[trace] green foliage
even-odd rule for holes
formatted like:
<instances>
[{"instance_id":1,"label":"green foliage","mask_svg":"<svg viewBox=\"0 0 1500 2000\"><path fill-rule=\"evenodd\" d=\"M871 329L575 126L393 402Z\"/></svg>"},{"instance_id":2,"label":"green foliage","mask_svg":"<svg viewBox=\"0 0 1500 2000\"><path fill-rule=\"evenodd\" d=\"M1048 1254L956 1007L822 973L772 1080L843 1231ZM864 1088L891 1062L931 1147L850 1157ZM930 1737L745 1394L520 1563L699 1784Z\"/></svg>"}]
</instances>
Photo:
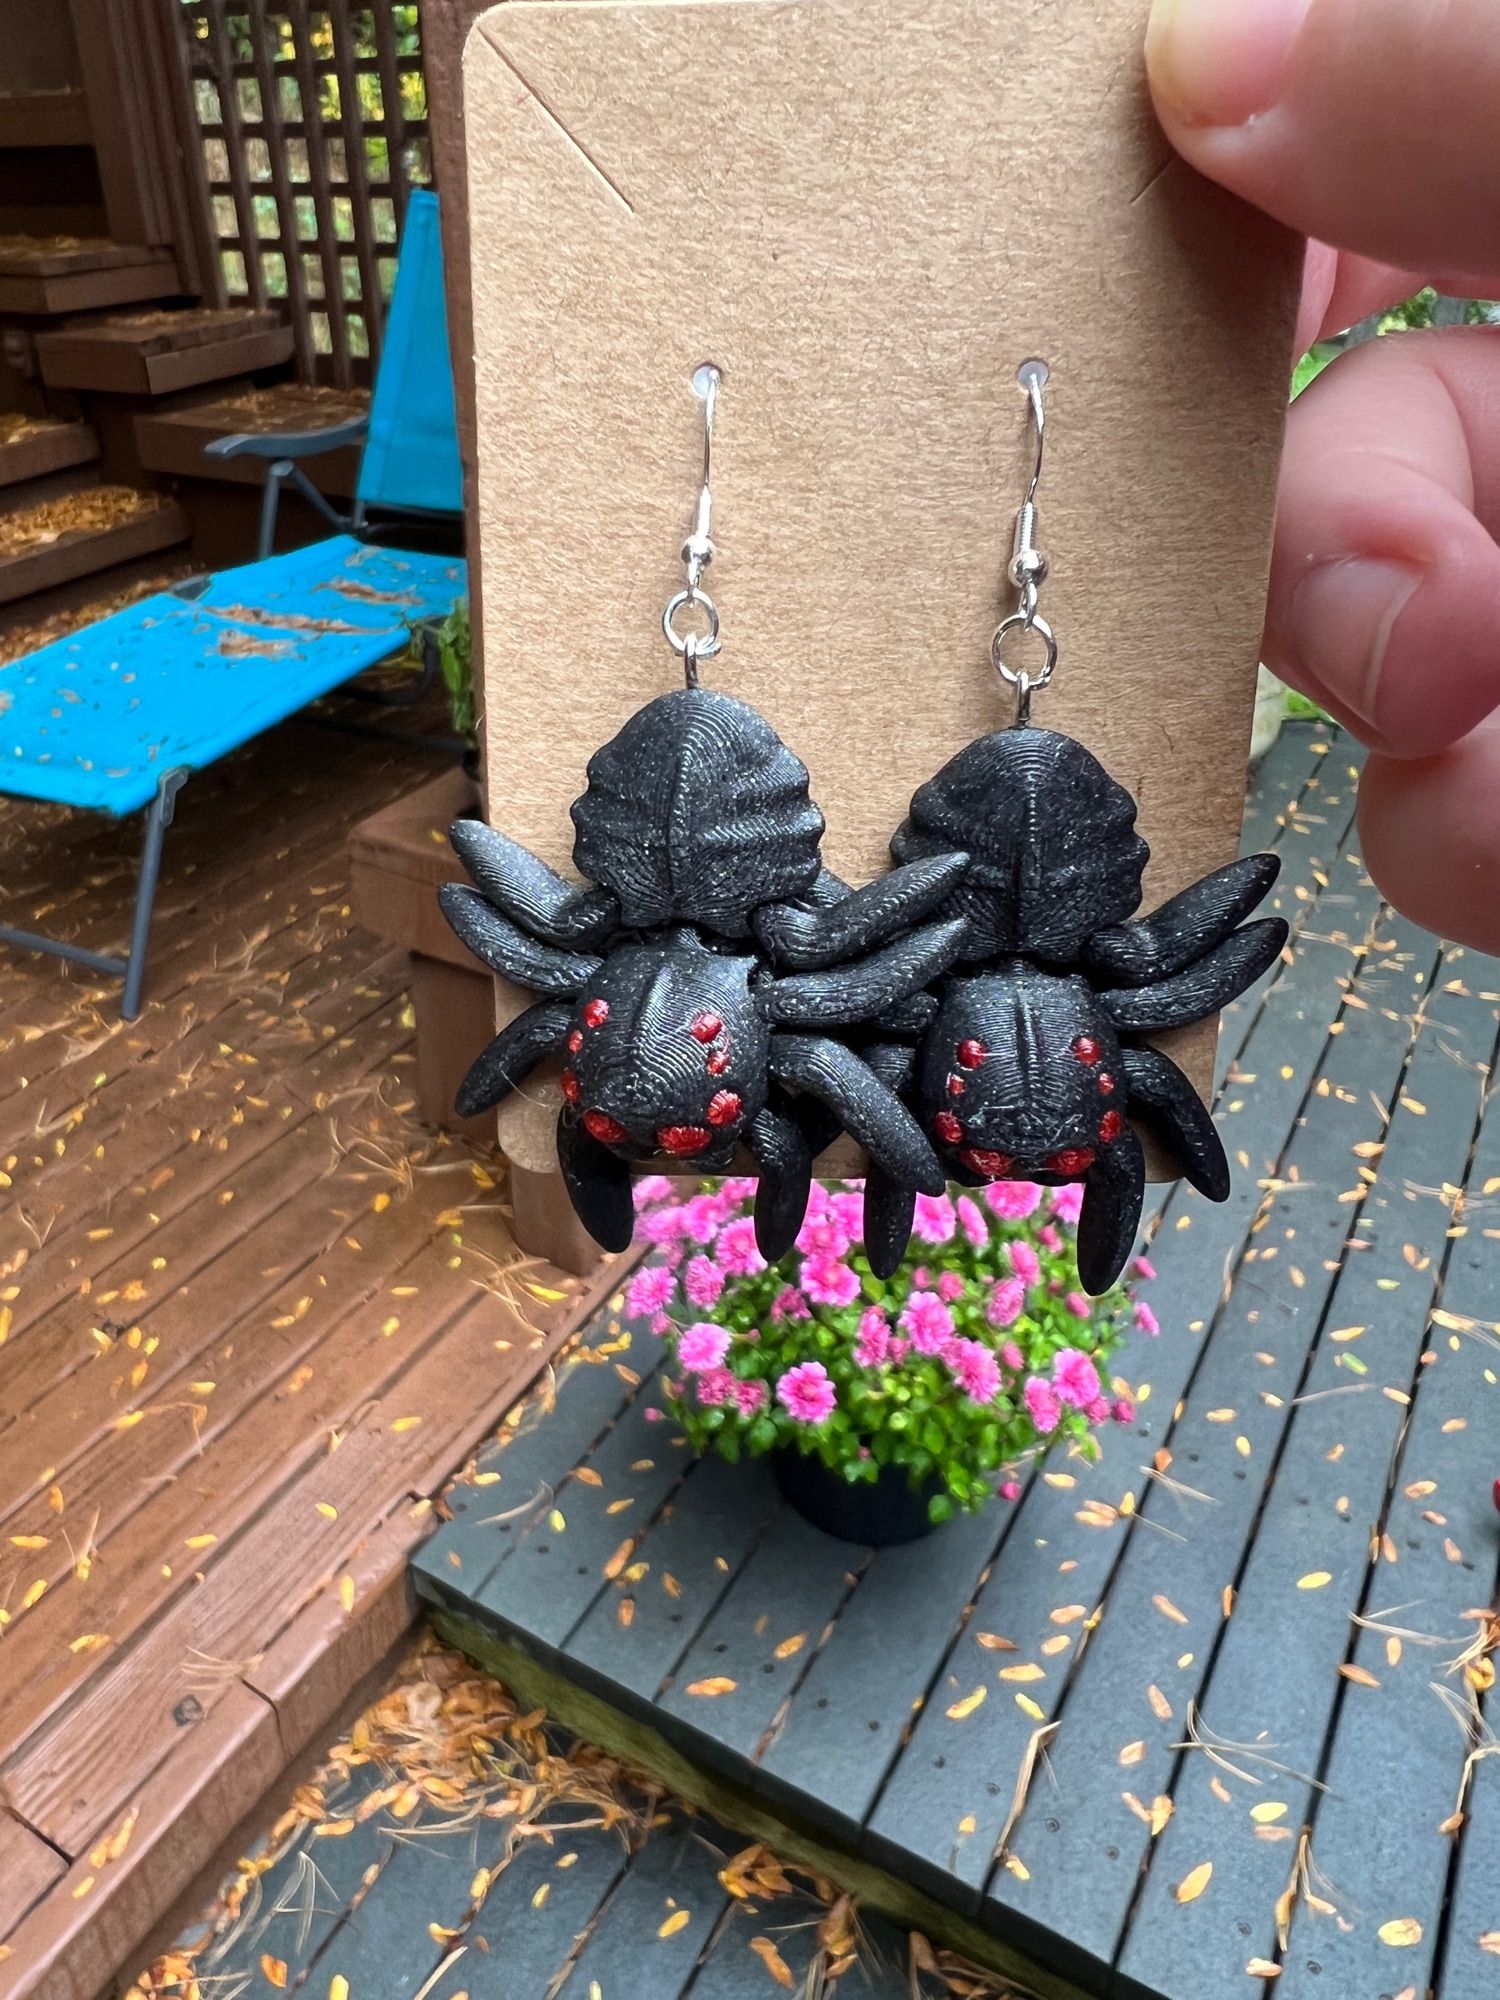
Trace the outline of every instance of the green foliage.
<instances>
[{"instance_id":1,"label":"green foliage","mask_svg":"<svg viewBox=\"0 0 1500 2000\"><path fill-rule=\"evenodd\" d=\"M436 639L440 671L447 693L452 724L455 732L473 747L477 742L477 721L472 669L472 641L469 604L466 598L461 600L437 629Z\"/></svg>"}]
</instances>

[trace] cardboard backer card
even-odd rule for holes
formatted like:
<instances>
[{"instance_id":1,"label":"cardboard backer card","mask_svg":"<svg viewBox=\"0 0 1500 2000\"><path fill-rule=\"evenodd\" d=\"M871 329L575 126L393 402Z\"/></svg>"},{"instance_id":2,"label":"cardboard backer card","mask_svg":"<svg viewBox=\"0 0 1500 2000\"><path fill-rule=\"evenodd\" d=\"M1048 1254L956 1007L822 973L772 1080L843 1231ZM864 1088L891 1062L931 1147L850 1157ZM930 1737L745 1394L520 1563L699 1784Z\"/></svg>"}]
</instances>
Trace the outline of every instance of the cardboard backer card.
<instances>
[{"instance_id":1,"label":"cardboard backer card","mask_svg":"<svg viewBox=\"0 0 1500 2000\"><path fill-rule=\"evenodd\" d=\"M658 621L676 589L699 476L702 414L689 379L706 358L719 364L712 587L725 641L704 679L760 708L810 768L831 867L855 883L879 874L912 790L968 740L1010 720L1013 702L988 665L989 634L1014 600L1003 579L1030 452L1017 363L1038 354L1052 367L1040 539L1053 564L1043 601L1062 659L1033 719L1079 736L1136 795L1152 854L1146 908L1232 856L1238 837L1299 261L1294 238L1191 173L1170 151L1150 112L1141 53L1146 0L511 0L477 22L465 59L475 320L486 743L490 818L553 865L571 870L571 802L590 754L637 707L681 680ZM504 1150L532 1170L554 1165L555 1083L537 1079L501 1112ZM1213 1021L1168 1042L1201 1088L1211 1077ZM504 990L502 1019L529 1001Z\"/></svg>"}]
</instances>

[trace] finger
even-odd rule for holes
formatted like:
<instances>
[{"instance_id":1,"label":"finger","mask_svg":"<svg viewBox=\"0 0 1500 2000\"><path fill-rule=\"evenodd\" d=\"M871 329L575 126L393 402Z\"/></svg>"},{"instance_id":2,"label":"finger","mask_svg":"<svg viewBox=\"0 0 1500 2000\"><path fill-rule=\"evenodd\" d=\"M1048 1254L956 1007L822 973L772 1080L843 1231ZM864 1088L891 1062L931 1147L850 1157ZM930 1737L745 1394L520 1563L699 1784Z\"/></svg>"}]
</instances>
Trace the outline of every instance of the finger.
<instances>
[{"instance_id":1,"label":"finger","mask_svg":"<svg viewBox=\"0 0 1500 2000\"><path fill-rule=\"evenodd\" d=\"M1450 272L1483 270L1495 255L1494 203L1477 193L1500 184L1500 47L1493 0L1155 0L1146 52L1157 111L1174 145L1196 168L1308 236L1393 264Z\"/></svg>"},{"instance_id":2,"label":"finger","mask_svg":"<svg viewBox=\"0 0 1500 2000\"><path fill-rule=\"evenodd\" d=\"M1433 280L1423 272L1405 270L1335 250L1316 241L1308 244L1294 353L1294 360L1319 341L1354 327L1376 313L1385 312L1423 290ZM1470 292L1463 296L1478 296L1482 293Z\"/></svg>"},{"instance_id":3,"label":"finger","mask_svg":"<svg viewBox=\"0 0 1500 2000\"><path fill-rule=\"evenodd\" d=\"M1500 703L1500 557L1492 532L1500 525L1500 339L1476 327L1377 340L1340 358L1298 399L1291 412L1282 470L1264 654L1267 665L1329 708L1366 742L1395 756L1426 756L1463 738Z\"/></svg>"},{"instance_id":4,"label":"finger","mask_svg":"<svg viewBox=\"0 0 1500 2000\"><path fill-rule=\"evenodd\" d=\"M1370 756L1360 786L1359 825L1362 856L1380 890L1393 905L1437 934L1491 954L1500 953L1500 718L1491 717L1461 742L1431 758L1412 761Z\"/></svg>"}]
</instances>

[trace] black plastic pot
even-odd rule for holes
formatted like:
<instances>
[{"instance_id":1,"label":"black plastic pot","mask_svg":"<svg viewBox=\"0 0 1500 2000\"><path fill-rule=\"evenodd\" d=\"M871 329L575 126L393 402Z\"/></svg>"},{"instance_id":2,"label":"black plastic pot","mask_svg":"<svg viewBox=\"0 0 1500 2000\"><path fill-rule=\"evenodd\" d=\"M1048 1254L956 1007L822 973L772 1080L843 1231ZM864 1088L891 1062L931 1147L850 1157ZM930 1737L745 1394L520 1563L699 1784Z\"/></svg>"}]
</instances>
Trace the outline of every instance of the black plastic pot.
<instances>
[{"instance_id":1,"label":"black plastic pot","mask_svg":"<svg viewBox=\"0 0 1500 2000\"><path fill-rule=\"evenodd\" d=\"M928 1512L930 1500L943 1489L932 1480L914 1489L904 1468L883 1468L874 1482L851 1483L829 1469L816 1456L806 1456L794 1450L781 1450L773 1454L773 1471L780 1493L803 1518L829 1535L864 1547L882 1547L911 1542L930 1534L936 1526Z\"/></svg>"}]
</instances>

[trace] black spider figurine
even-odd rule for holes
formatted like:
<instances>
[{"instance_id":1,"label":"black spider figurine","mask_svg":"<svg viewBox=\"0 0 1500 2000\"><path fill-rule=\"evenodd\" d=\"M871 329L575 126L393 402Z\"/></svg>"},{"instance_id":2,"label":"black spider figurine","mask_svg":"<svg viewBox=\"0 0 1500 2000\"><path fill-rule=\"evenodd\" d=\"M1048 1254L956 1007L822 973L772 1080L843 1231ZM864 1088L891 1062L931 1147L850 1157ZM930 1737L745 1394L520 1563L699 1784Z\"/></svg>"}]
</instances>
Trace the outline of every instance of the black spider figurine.
<instances>
[{"instance_id":1,"label":"black spider figurine","mask_svg":"<svg viewBox=\"0 0 1500 2000\"><path fill-rule=\"evenodd\" d=\"M1082 1180L1085 1193L1078 1234L1078 1265L1084 1289L1098 1295L1116 1280L1132 1249L1144 1196L1144 1157L1128 1117L1155 1125L1190 1182L1214 1201L1226 1199L1230 1181L1223 1147L1207 1110L1175 1062L1131 1037L1186 1025L1224 1007L1268 967L1284 946L1288 927L1279 919L1243 922L1270 888L1280 864L1270 853L1242 858L1189 887L1148 918L1135 920L1149 849L1135 830L1136 803L1082 744L1049 730L1023 725L974 741L917 791L891 849L899 864L964 851L971 860L941 909L965 921L966 937L933 994L921 1038L870 1052L870 1062L912 1105L955 1180L970 1186L1010 1178L1052 1185ZM877 1161L867 1187L866 1242L873 1266L888 1275L904 1253L914 1197Z\"/></svg>"},{"instance_id":2,"label":"black spider figurine","mask_svg":"<svg viewBox=\"0 0 1500 2000\"><path fill-rule=\"evenodd\" d=\"M544 997L501 1031L474 1063L457 1096L465 1116L499 1103L546 1057L564 1055L557 1150L578 1216L606 1250L625 1249L634 1230L629 1165L665 1154L722 1173L742 1144L759 1166L756 1236L769 1261L787 1254L804 1219L816 1131L825 1110L901 1185L940 1191L945 1180L932 1149L908 1110L853 1052L826 1032L876 1018L923 988L948 965L965 929L961 919L919 924L961 879L967 858L952 846L830 902L821 887L822 816L809 797L807 770L756 711L718 692L690 687L653 700L589 761L587 789L573 805L575 865L590 887L571 885L517 843L476 820L459 822L451 838L477 888L447 884L441 904L456 933L491 968Z\"/></svg>"}]
</instances>

